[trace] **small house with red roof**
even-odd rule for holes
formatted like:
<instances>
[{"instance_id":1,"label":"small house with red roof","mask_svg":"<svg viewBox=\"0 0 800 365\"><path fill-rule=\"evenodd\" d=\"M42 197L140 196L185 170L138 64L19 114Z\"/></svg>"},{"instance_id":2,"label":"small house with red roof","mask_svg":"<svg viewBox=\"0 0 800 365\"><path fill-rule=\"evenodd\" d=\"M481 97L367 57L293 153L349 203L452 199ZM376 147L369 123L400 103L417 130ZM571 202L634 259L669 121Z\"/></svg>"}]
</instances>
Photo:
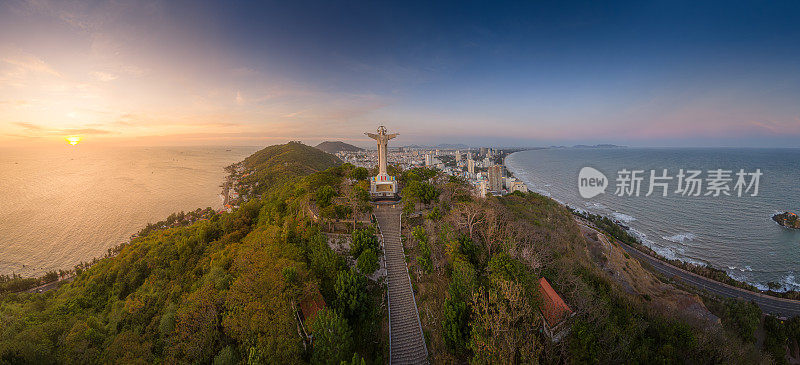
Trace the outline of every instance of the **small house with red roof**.
<instances>
[{"instance_id":1,"label":"small house with red roof","mask_svg":"<svg viewBox=\"0 0 800 365\"><path fill-rule=\"evenodd\" d=\"M568 318L575 314L558 294L544 277L539 279L539 289L542 300L540 308L540 312L542 319L544 332L553 342L557 342L568 332L569 327L566 323Z\"/></svg>"},{"instance_id":2,"label":"small house with red roof","mask_svg":"<svg viewBox=\"0 0 800 365\"><path fill-rule=\"evenodd\" d=\"M303 319L304 323L310 323L316 316L318 312L326 306L325 300L318 289L314 288L313 290L308 290L306 294L299 304Z\"/></svg>"},{"instance_id":3,"label":"small house with red roof","mask_svg":"<svg viewBox=\"0 0 800 365\"><path fill-rule=\"evenodd\" d=\"M306 327L311 324L316 317L319 311L325 308L326 304L319 289L315 286L309 286L305 288L301 301L298 304L299 310L295 310L296 318L298 321L298 332L303 339L304 347L311 343L313 337Z\"/></svg>"}]
</instances>

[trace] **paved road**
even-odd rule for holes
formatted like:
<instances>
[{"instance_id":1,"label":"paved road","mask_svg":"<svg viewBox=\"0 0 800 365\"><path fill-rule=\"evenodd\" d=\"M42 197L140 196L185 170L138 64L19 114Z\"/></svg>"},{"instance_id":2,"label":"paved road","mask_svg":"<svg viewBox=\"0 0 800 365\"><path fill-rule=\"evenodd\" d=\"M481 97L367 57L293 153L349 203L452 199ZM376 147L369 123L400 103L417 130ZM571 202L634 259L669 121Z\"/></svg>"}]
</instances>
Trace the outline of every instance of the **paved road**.
<instances>
[{"instance_id":1,"label":"paved road","mask_svg":"<svg viewBox=\"0 0 800 365\"><path fill-rule=\"evenodd\" d=\"M742 289L707 278L690 272L667 263L626 244L617 241L625 251L639 260L647 263L657 271L666 276L673 279L677 278L685 283L715 295L730 298L736 298L754 302L760 307L763 312L781 317L788 318L795 316L800 315L800 301L775 297ZM595 229L594 227L587 226L588 228ZM577 222L585 226L587 225Z\"/></svg>"},{"instance_id":2,"label":"paved road","mask_svg":"<svg viewBox=\"0 0 800 365\"><path fill-rule=\"evenodd\" d=\"M397 207L390 205L377 205L374 212L383 236L388 278L388 297L390 322L390 364L427 364L427 350L419 318L418 311L406 265L404 252L400 237L401 219L401 209L398 203Z\"/></svg>"},{"instance_id":3,"label":"paved road","mask_svg":"<svg viewBox=\"0 0 800 365\"><path fill-rule=\"evenodd\" d=\"M48 283L32 288L19 291L16 293L43 293L55 289L59 287L64 283L71 281L76 277L74 275L69 277Z\"/></svg>"}]
</instances>

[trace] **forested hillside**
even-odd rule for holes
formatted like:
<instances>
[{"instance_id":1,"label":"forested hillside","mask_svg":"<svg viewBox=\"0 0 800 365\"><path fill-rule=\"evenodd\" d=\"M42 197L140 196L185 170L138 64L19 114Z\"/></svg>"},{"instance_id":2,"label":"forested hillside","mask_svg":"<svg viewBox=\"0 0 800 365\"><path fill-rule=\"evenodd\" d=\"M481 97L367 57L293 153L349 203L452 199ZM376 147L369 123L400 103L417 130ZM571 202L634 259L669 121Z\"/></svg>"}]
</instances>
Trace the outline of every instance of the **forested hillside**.
<instances>
[{"instance_id":1,"label":"forested hillside","mask_svg":"<svg viewBox=\"0 0 800 365\"><path fill-rule=\"evenodd\" d=\"M242 163L247 172L253 173L243 178L243 183L254 187L255 193L260 194L275 186L283 184L299 176L303 176L318 172L342 163L337 157L310 146L297 142L290 142L286 144L270 146L261 150L246 158Z\"/></svg>"},{"instance_id":2,"label":"forested hillside","mask_svg":"<svg viewBox=\"0 0 800 365\"><path fill-rule=\"evenodd\" d=\"M161 363L272 364L276 363L385 364L389 352L385 288L378 265L381 249L373 227L363 217L369 212L367 170L339 162L335 157L296 142L267 148L246 159L243 165L264 192L229 213L203 215L201 221L169 228L149 227L143 235L114 251L117 255L101 260L58 289L40 294L3 294L0 298L0 363ZM713 311L721 321L693 317L673 307L669 297L679 291L681 298L698 298L673 287L667 278L653 277L617 247L593 247L569 210L550 199L533 193L483 199L473 196L467 183L432 169L403 170L403 237L411 278L432 363L721 363L786 362L786 348L796 353L800 320L781 321L770 317L762 318L757 306L743 302L693 299L701 312ZM565 319L565 335L556 342L542 331L540 278L545 278L574 313ZM643 286L629 280L640 280L659 292L641 292Z\"/></svg>"},{"instance_id":3,"label":"forested hillside","mask_svg":"<svg viewBox=\"0 0 800 365\"><path fill-rule=\"evenodd\" d=\"M786 362L786 349L796 349L800 331L800 320L781 321L767 316L763 331L759 327L761 312L754 304L738 301L696 296L671 286L668 278L660 278L650 274L612 242L603 247L592 246L568 209L551 199L534 193L515 193L501 197L475 198L463 181L424 169L416 169L403 174L405 200L404 238L422 323L431 357L438 363L725 363ZM539 286L539 278L545 278L575 314L565 318L566 334L556 341L544 333L541 312L547 311ZM722 320L717 321L706 309L703 302ZM760 335L765 339L762 348L756 340ZM688 312L681 303L692 303Z\"/></svg>"},{"instance_id":4,"label":"forested hillside","mask_svg":"<svg viewBox=\"0 0 800 365\"><path fill-rule=\"evenodd\" d=\"M349 255L334 252L320 228L306 213L318 190L331 190L336 198L354 168L349 165L332 166L338 162L335 158L311 147L291 143L264 149L246 160L247 165L265 173L282 174L281 178L269 179L271 187L262 197L252 200L230 213L218 214L188 226L153 231L120 248L118 255L100 261L57 290L41 294L6 294L0 300L0 363L177 363L254 364L355 361L362 358L369 362L381 363L385 351L381 331L383 288L347 264ZM317 303L320 292L324 301L323 308L300 327L300 305L309 302ZM359 231L366 241L375 240L370 231ZM313 346L302 333L317 334Z\"/></svg>"}]
</instances>

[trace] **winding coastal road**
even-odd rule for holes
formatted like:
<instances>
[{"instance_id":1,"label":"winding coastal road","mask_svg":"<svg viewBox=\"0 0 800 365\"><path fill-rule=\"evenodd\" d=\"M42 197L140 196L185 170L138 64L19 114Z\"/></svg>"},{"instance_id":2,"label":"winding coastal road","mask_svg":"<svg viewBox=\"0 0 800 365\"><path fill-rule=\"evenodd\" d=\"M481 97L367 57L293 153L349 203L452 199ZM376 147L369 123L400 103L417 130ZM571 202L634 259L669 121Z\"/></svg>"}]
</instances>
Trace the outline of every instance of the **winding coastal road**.
<instances>
[{"instance_id":1,"label":"winding coastal road","mask_svg":"<svg viewBox=\"0 0 800 365\"><path fill-rule=\"evenodd\" d=\"M740 299L755 302L763 312L783 318L789 318L800 315L800 301L776 297L750 291L713 280L690 272L665 262L633 247L615 240L626 252L640 261L646 263L660 274L672 279L677 279L696 288L717 296ZM588 225L578 220L576 223L599 232L594 226Z\"/></svg>"}]
</instances>

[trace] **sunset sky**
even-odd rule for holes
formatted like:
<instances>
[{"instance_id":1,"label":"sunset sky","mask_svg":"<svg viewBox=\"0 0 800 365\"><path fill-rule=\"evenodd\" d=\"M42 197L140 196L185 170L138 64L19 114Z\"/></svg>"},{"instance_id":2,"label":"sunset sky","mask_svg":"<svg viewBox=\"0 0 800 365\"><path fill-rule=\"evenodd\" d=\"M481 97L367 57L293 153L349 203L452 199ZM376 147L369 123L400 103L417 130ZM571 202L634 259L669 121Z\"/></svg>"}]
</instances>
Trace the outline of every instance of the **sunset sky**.
<instances>
[{"instance_id":1,"label":"sunset sky","mask_svg":"<svg viewBox=\"0 0 800 365\"><path fill-rule=\"evenodd\" d=\"M401 134L401 144L465 143L472 145L532 146L556 144L611 143L635 146L729 146L800 147L800 1L651 2L452 2L448 3L291 1L248 3L177 1L89 1L0 1L0 143L16 146L64 143L68 136L80 136L84 144L183 145L265 145L297 139L312 143L336 138L364 146L373 145L362 133L382 124Z\"/></svg>"}]
</instances>

